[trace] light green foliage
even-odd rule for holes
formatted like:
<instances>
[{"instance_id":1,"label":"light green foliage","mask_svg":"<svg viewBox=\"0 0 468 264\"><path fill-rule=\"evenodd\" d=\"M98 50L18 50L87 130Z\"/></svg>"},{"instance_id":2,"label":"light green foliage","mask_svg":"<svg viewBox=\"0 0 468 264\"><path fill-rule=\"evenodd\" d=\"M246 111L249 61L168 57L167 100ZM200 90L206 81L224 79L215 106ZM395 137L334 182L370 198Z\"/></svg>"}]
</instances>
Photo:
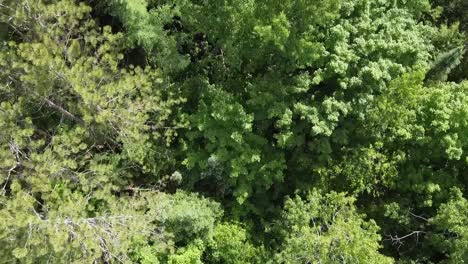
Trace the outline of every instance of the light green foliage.
<instances>
[{"instance_id":1,"label":"light green foliage","mask_svg":"<svg viewBox=\"0 0 468 264\"><path fill-rule=\"evenodd\" d=\"M224 168L224 174L230 184L239 203L244 203L253 193L260 195L283 181L289 175L298 175L291 184L304 187L318 181L311 179L315 172L320 177L320 172L334 158L340 158L339 149L347 145L360 143L350 139L356 128L352 126L356 119L361 120L376 96L387 91L389 81L413 69L428 66L432 46L427 35L434 29L417 23L418 14L425 10L427 3L416 2L409 8L394 1L284 1L280 2L266 1L226 1L221 4L209 1L193 5L188 9L197 19L192 26L202 28L214 45L223 51L221 55L224 65L212 65L214 78L204 81L187 81L193 86L198 86L201 100L193 117L186 163L199 174L205 170L208 158L214 155ZM213 24L211 20L219 21Z\"/></svg>"},{"instance_id":2,"label":"light green foliage","mask_svg":"<svg viewBox=\"0 0 468 264\"><path fill-rule=\"evenodd\" d=\"M71 192L66 189L57 187L55 192L51 194L53 198L40 202L25 190L20 189L19 183L13 182L14 193L7 200L2 196L3 205L0 211L1 217L5 220L0 227L1 233L1 262L5 263L18 260L22 263L40 263L44 262L59 263L91 263L102 258L106 260L119 260L126 263L131 262L127 254L131 251L133 243L145 242L154 230L150 217L146 217L131 199L121 199L117 202L109 199L109 194L104 191L94 193L86 196L79 192ZM108 210L91 209L94 203L98 202L101 195L106 195L109 206Z\"/></svg>"},{"instance_id":3,"label":"light green foliage","mask_svg":"<svg viewBox=\"0 0 468 264\"><path fill-rule=\"evenodd\" d=\"M138 174L151 175L149 182L157 183L171 162L168 146L176 135L176 128L184 125L172 117L172 107L184 101L170 83L166 82L159 71L151 68L121 68L122 34L112 34L109 27L97 28L89 15L91 9L87 6L66 0L48 2L36 1L35 6L29 1L17 2L9 20L10 26L19 30L19 40L9 42L0 52L1 86L0 120L1 192L0 214L3 220L0 226L1 262L42 263L87 263L111 261L133 263L135 249L155 244L159 253L154 256L163 260L180 249L173 244L182 240L189 244L192 239L208 237L221 213L218 205L195 196L179 193L172 195L156 193L142 194L130 185L130 179ZM138 192L132 197L128 197L127 192Z\"/></svg>"},{"instance_id":4,"label":"light green foliage","mask_svg":"<svg viewBox=\"0 0 468 264\"><path fill-rule=\"evenodd\" d=\"M175 229L183 227L186 234L190 234L194 237L205 238L211 233L219 211L216 204L196 196L178 193L173 196L161 193L145 193L138 197L116 198L106 189L86 194L77 191L73 192L63 186L57 186L49 199L40 202L14 182L12 187L14 192L8 199L2 195L2 201L5 205L0 210L0 215L5 221L0 227L1 234L0 241L2 255L0 261L5 262L17 259L24 263L50 262L55 263L91 263L100 259L133 264L133 258L148 263L168 263L200 263L198 262L183 262L187 259L193 259L193 244L178 247L174 245L177 241L193 241ZM179 219L173 219L174 214L181 219L188 218L192 220L174 228ZM194 216L190 210L195 210L200 217ZM192 239L196 245L198 239ZM166 207L167 203L173 207ZM200 256L202 251L198 250Z\"/></svg>"},{"instance_id":5,"label":"light green foliage","mask_svg":"<svg viewBox=\"0 0 468 264\"><path fill-rule=\"evenodd\" d=\"M202 264L201 259L202 251L198 248L195 246L191 246L181 251L174 255L170 255L168 263L171 264Z\"/></svg>"},{"instance_id":6,"label":"light green foliage","mask_svg":"<svg viewBox=\"0 0 468 264\"><path fill-rule=\"evenodd\" d=\"M197 196L193 194L188 196L182 193L178 193L174 195L168 195L174 200L166 200L166 202L158 202L154 205L155 211L170 212L156 217L156 220L167 227L167 231L171 232L175 236L176 242L199 239L205 240L209 238L213 230L215 223L220 217L222 212L217 203L211 202L204 200L199 200Z\"/></svg>"},{"instance_id":7,"label":"light green foliage","mask_svg":"<svg viewBox=\"0 0 468 264\"><path fill-rule=\"evenodd\" d=\"M121 34L112 34L107 26L100 32L93 25L92 20L81 21L90 8L82 5L78 6L66 1L60 1L56 4L45 6L38 5L36 12L44 12L43 21L31 22L31 26L39 27L36 33L41 33L39 38L26 43L10 43L9 47L2 52L2 76L6 81L6 85L1 88L9 97L26 106L32 112L37 111L30 105L43 106L40 113L60 117L60 123L66 119L81 126L81 137L88 138L80 145L81 151L97 148L121 148L122 153L121 157L140 166L143 171L150 171L156 174L164 167L170 154L164 146L170 143L173 137L177 134L176 129L183 125L172 118L172 106L182 103L184 98L178 97L176 89L166 82L157 70L149 68L143 69L137 68L121 69L117 67L122 57ZM48 23L50 19L45 16L62 18L56 22L51 21L55 26L49 28L40 26ZM24 113L24 120L30 119L32 114ZM27 102L23 99L25 95L30 96ZM70 13L63 13L68 8ZM11 104L13 100L5 103Z\"/></svg>"},{"instance_id":8,"label":"light green foliage","mask_svg":"<svg viewBox=\"0 0 468 264\"><path fill-rule=\"evenodd\" d=\"M285 240L277 257L279 263L394 263L391 259L378 253L380 237L377 233L378 227L373 220L365 221L362 215L358 214L353 205L354 199L338 193L323 195L316 191L312 191L305 200L297 196L286 200L283 213L282 226L284 224Z\"/></svg>"},{"instance_id":9,"label":"light green foliage","mask_svg":"<svg viewBox=\"0 0 468 264\"><path fill-rule=\"evenodd\" d=\"M201 257L214 233L215 226L220 219L222 212L218 204L209 200L200 197L194 194L189 194L182 192L178 192L172 195L161 193L153 196L145 195L141 197L147 201L141 207L148 211L145 213L151 215L150 223L154 224L156 227L152 237L140 244L136 253L136 258L143 263L151 263L156 260L160 263L182 264L189 263L201 263ZM165 239L157 239L161 237Z\"/></svg>"},{"instance_id":10,"label":"light green foliage","mask_svg":"<svg viewBox=\"0 0 468 264\"><path fill-rule=\"evenodd\" d=\"M399 164L407 173L400 183L398 188L405 189L409 188L417 192L427 188L421 186L434 184L449 187L455 184L457 170L461 173L466 165L467 153L466 154L468 126L467 120L468 112L467 82L458 84L452 83L432 85L428 87L423 86L421 73L406 76L393 82L390 89L389 93L378 98L378 107L373 114L374 129L383 132L378 140L386 145L388 149L393 149L400 158ZM437 164L446 163L447 168L440 168ZM456 173L451 178L446 173Z\"/></svg>"},{"instance_id":11,"label":"light green foliage","mask_svg":"<svg viewBox=\"0 0 468 264\"><path fill-rule=\"evenodd\" d=\"M448 202L441 205L435 217L431 219L431 223L435 226L439 233L433 237L435 243L440 243L438 246L443 249L443 253L447 254L449 258L446 263L464 263L468 258L468 202L462 195L461 191L458 189L454 189L452 199Z\"/></svg>"},{"instance_id":12,"label":"light green foliage","mask_svg":"<svg viewBox=\"0 0 468 264\"><path fill-rule=\"evenodd\" d=\"M332 161L326 169L322 168L316 171L322 178L322 184L326 189L330 189L333 185L335 189L357 193L361 193L365 192L374 196L380 196L384 191L378 187L393 187L398 178L398 169L399 161L403 158L397 154L392 155L384 152L381 145L376 144L376 146L370 145L369 147L365 147L350 149L343 149L344 154L342 160Z\"/></svg>"},{"instance_id":13,"label":"light green foliage","mask_svg":"<svg viewBox=\"0 0 468 264\"><path fill-rule=\"evenodd\" d=\"M369 112L366 124L367 130L361 133L375 136L375 139L386 152L386 157L392 157L392 161L387 158L380 158L378 162L384 162L392 171L390 181L375 185L378 189L399 194L395 196L389 194L384 201L370 200L367 205L375 218L380 212L389 209L388 205L392 202L399 205L397 210L387 211L386 216L380 219L385 234L410 234L416 230L424 232L422 236L411 236L410 240L416 239L416 243L422 240L426 243L431 243L430 235L442 235L439 231L433 232L425 219L436 214L437 208L448 200L450 196L449 190L454 187L466 185L467 148L468 120L467 83L437 83L427 86L423 84L424 70L406 75L393 81L389 87L389 92L376 98L375 108ZM436 252L433 248L426 251L413 252L421 259L431 256ZM443 247L438 247L440 251L444 252Z\"/></svg>"},{"instance_id":14,"label":"light green foliage","mask_svg":"<svg viewBox=\"0 0 468 264\"><path fill-rule=\"evenodd\" d=\"M259 248L252 245L245 229L236 224L231 224L225 223L217 226L213 235L213 242L209 249L210 251L210 256L209 263L243 264L252 263L263 263L264 259L262 259L263 255L262 249Z\"/></svg>"},{"instance_id":15,"label":"light green foliage","mask_svg":"<svg viewBox=\"0 0 468 264\"><path fill-rule=\"evenodd\" d=\"M184 162L191 168L197 165L205 170L209 169L210 158L228 170L230 179L226 180L233 185L242 187L244 188L236 191L237 200L241 203L244 201L252 187L250 185L252 180L256 178L255 184L264 188L270 186L273 182L274 178L280 179L282 166L281 161L281 156L274 153L266 153L263 155L258 148L264 147L268 148L266 141L253 133L252 128L253 116L244 112L241 104L235 102L234 98L229 94L221 90L213 89L215 88L207 85L206 100L199 106L201 114L194 116L193 121L197 126L200 131L204 131L204 136L207 141L206 148L211 151L207 153L189 153L189 157ZM188 135L191 142L196 142L199 132L192 132ZM258 178L255 177L258 172L264 177ZM205 113L210 113L211 117L207 118ZM255 171L249 171L249 168L255 168Z\"/></svg>"},{"instance_id":16,"label":"light green foliage","mask_svg":"<svg viewBox=\"0 0 468 264\"><path fill-rule=\"evenodd\" d=\"M346 190L376 192L378 186L394 189L425 193L426 197L432 197L430 185L438 186L434 191L440 187L445 190L456 184L457 175L461 175L466 162L466 143L468 107L466 82L458 84L454 83L423 85L424 71L419 71L399 78L391 82L387 93L376 97L368 112L363 116L364 121L361 125L366 130L356 131L362 134L355 137L372 137L375 142L367 147L343 149L345 155L342 161L334 160L327 168L320 169L319 173L325 177L325 183L339 185L343 178L347 180L342 188ZM430 198L423 203L431 204ZM445 163L445 167L438 167ZM464 181L463 177L458 179Z\"/></svg>"}]
</instances>

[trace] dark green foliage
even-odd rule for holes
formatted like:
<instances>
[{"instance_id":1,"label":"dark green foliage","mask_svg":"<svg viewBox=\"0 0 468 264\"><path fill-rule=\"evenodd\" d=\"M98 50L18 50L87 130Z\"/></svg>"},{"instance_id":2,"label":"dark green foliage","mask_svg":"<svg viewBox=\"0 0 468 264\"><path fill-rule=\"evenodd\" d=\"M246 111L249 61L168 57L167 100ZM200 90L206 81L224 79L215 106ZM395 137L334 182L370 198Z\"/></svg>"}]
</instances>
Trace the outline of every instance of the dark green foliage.
<instances>
[{"instance_id":1,"label":"dark green foliage","mask_svg":"<svg viewBox=\"0 0 468 264\"><path fill-rule=\"evenodd\" d=\"M459 63L458 67L454 68L449 76L449 80L460 81L467 78L468 68L468 54L467 50L468 40L468 2L463 0L454 0L450 1L446 0L433 0L433 5L438 11L436 17L436 24L442 24L441 28L443 29L446 24L455 29L459 29L464 36L461 38L461 42L459 46L464 47L464 52L460 53L463 57ZM453 39L453 36L445 36L446 44L448 39ZM458 33L458 30L452 32ZM449 44L452 41L448 41Z\"/></svg>"},{"instance_id":2,"label":"dark green foliage","mask_svg":"<svg viewBox=\"0 0 468 264\"><path fill-rule=\"evenodd\" d=\"M435 61L433 65L427 74L426 79L431 80L446 81L448 76L452 70L460 64L462 59L465 52L464 47L456 47L447 52L440 55Z\"/></svg>"}]
</instances>

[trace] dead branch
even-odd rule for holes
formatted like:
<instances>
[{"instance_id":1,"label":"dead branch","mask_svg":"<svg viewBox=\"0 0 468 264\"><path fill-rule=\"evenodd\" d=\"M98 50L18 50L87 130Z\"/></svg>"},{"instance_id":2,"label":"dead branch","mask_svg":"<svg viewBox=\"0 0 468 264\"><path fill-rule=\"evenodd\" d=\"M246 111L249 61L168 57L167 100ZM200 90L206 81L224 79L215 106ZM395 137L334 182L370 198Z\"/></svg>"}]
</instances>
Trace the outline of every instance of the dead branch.
<instances>
[{"instance_id":1,"label":"dead branch","mask_svg":"<svg viewBox=\"0 0 468 264\"><path fill-rule=\"evenodd\" d=\"M79 124L83 124L84 122L81 118L77 117L62 107L58 105L49 99L45 97L43 97L43 99L49 107L50 107L58 111L64 116Z\"/></svg>"},{"instance_id":2,"label":"dead branch","mask_svg":"<svg viewBox=\"0 0 468 264\"><path fill-rule=\"evenodd\" d=\"M383 240L387 241L391 241L392 245L398 245L398 249L399 248L404 244L404 240L410 237L415 236L416 236L416 241L418 244L419 240L419 236L420 234L424 234L427 232L421 231L414 231L412 232L400 237L397 235L387 235L388 238Z\"/></svg>"}]
</instances>

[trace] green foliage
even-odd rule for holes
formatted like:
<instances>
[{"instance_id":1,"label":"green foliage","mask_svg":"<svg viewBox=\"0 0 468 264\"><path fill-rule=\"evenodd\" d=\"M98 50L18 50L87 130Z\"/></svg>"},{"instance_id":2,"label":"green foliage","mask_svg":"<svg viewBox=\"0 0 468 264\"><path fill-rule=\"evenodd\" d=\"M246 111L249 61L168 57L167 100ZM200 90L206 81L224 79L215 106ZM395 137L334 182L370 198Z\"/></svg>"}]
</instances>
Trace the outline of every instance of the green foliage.
<instances>
[{"instance_id":1,"label":"green foliage","mask_svg":"<svg viewBox=\"0 0 468 264\"><path fill-rule=\"evenodd\" d=\"M443 253L449 256L447 263L462 263L468 259L468 225L467 221L468 217L468 202L462 195L461 191L458 189L453 189L453 198L446 203L441 205L438 210L437 215L431 219L431 222L440 233L437 233L434 237L435 243L439 243L439 248L443 249Z\"/></svg>"},{"instance_id":2,"label":"green foliage","mask_svg":"<svg viewBox=\"0 0 468 264\"><path fill-rule=\"evenodd\" d=\"M147 210L146 215L151 214L151 220L144 222L147 224L154 224L156 227L153 232L151 237L139 244L135 253L137 259L143 263L201 263L201 258L203 253L213 236L215 228L222 214L219 204L214 202L200 197L194 194L189 194L182 192L178 192L173 195L162 193L152 196L146 195L141 197L147 201L141 205L142 209Z\"/></svg>"},{"instance_id":3,"label":"green foliage","mask_svg":"<svg viewBox=\"0 0 468 264\"><path fill-rule=\"evenodd\" d=\"M1 103L0 129L1 163L1 215L6 221L0 227L2 251L0 263L10 262L16 259L22 263L89 263L100 261L132 262L137 248L147 249L152 243L157 245L157 258L168 259L168 255L184 249L174 244L208 237L221 212L217 205L193 195L177 194L140 194L137 187L133 188L131 179L138 175L149 184L158 184L172 164L169 145L183 124L181 119L173 117L173 107L184 101L170 83L166 82L159 71L151 68L120 67L123 57L122 34L112 34L109 27L98 28L90 17L90 7L70 1L37 2L35 6L27 1L15 3L16 12L12 13L9 26L18 30L18 40L7 43L0 53ZM127 196L136 190L134 197ZM173 176L170 180L181 181ZM144 258L155 258L146 254Z\"/></svg>"},{"instance_id":4,"label":"green foliage","mask_svg":"<svg viewBox=\"0 0 468 264\"><path fill-rule=\"evenodd\" d=\"M0 0L0 220L0 263L267 263L464 263L468 258L467 241L468 95L466 43L466 14L463 1L369 0L221 0L105 0Z\"/></svg>"},{"instance_id":5,"label":"green foliage","mask_svg":"<svg viewBox=\"0 0 468 264\"><path fill-rule=\"evenodd\" d=\"M440 18L443 22L454 23L458 23L462 26L462 30L466 31L468 24L468 2L461 0L454 0L450 1L446 0L433 0L433 5L442 7L443 11Z\"/></svg>"},{"instance_id":6,"label":"green foliage","mask_svg":"<svg viewBox=\"0 0 468 264\"><path fill-rule=\"evenodd\" d=\"M394 263L391 259L378 253L380 236L377 234L378 228L374 221L365 221L362 215L358 214L353 205L355 199L333 192L325 195L313 190L304 201L298 196L286 200L283 213L283 219L281 224L285 226L284 231L286 235L284 243L281 245L280 252L277 256L279 263Z\"/></svg>"},{"instance_id":7,"label":"green foliage","mask_svg":"<svg viewBox=\"0 0 468 264\"><path fill-rule=\"evenodd\" d=\"M78 123L85 139L81 148L103 148L105 144L112 149L121 149L123 159L140 166L142 171L150 171L155 174L164 168L168 161L163 161L171 154L164 146L170 143L183 123L172 118L172 107L184 101L170 83L166 83L158 70L148 68L134 68L122 69L118 67L122 59L122 34L111 34L109 27L104 27L101 32L93 26L92 20L82 20L89 8L83 5L77 6L67 1L60 1L53 5L36 6L38 12L44 12L43 21L31 22L31 26L39 27L36 32L42 34L36 39L22 43L10 43L8 47L2 51L2 76L6 81L6 85L1 88L11 100L6 102L10 104L15 101L22 102L24 108L32 112L19 119L38 118L42 114L60 117L60 122L67 119L73 123ZM56 25L53 31L38 26L47 23ZM39 113L31 114L44 103L50 110L42 109ZM58 21L51 20L47 16L64 18ZM31 96L26 103L22 97ZM69 7L71 13L63 13ZM59 125L56 118L55 126ZM20 13L18 19L24 14Z\"/></svg>"},{"instance_id":8,"label":"green foliage","mask_svg":"<svg viewBox=\"0 0 468 264\"><path fill-rule=\"evenodd\" d=\"M444 42L447 42L447 38L453 38L453 35L458 34L463 36L455 38L460 40L459 46L465 47L464 53L462 53L463 57L458 67L454 68L449 76L449 80L454 81L460 81L467 78L468 66L468 54L466 50L468 38L468 3L465 1L453 0L455 1L439 0L433 0L432 4L440 9L440 14L436 17L435 22L442 25L441 28L444 29L451 28L456 30L443 30L443 33L452 33L447 36L441 35L446 38ZM448 52L449 48L444 51ZM455 49L455 46L450 47ZM443 24L449 25L448 27Z\"/></svg>"},{"instance_id":9,"label":"green foliage","mask_svg":"<svg viewBox=\"0 0 468 264\"><path fill-rule=\"evenodd\" d=\"M368 152L369 159L367 167L355 164L369 175L353 176L354 165L346 167L349 179L357 190L372 189L374 183L395 178L397 157L386 157L387 153L370 154L375 145L372 141L363 142L356 137L356 133L367 129L365 115L377 96L388 91L389 82L405 73L429 66L432 47L430 35L435 29L417 22L417 18L427 7L427 2L414 2L414 6L400 3L356 1L290 1L279 3L268 1L227 1L222 4L206 1L202 3L193 1L191 5L182 5L181 12L189 28L200 28L206 35L214 53L208 53L197 62L205 67L209 77L205 77L199 72L187 72L194 77L183 80L197 101L191 104L186 110L192 112L190 130L184 143L186 154L185 164L191 172L191 179L214 182L221 195L234 195L239 204L251 204L246 208L257 207L254 211L271 209L255 205L258 201L272 198L277 200L285 194L319 185L328 185L333 170L341 170L342 166L335 162L362 159L359 151ZM219 174L210 177L210 160L216 160ZM376 166L375 173L366 168L374 167L372 159L380 162L379 154L383 159L382 164ZM390 179L377 180L378 176ZM355 123L363 124L356 128Z\"/></svg>"},{"instance_id":10,"label":"green foliage","mask_svg":"<svg viewBox=\"0 0 468 264\"><path fill-rule=\"evenodd\" d=\"M391 83L389 92L376 98L377 108L368 112L370 118L366 120L369 128L365 133L376 136L376 140L386 152L386 157L393 157L393 162L385 162L392 167L391 181L373 187L396 195L389 194L381 200L372 200L364 203L370 210L372 217L379 218L378 222L385 234L392 235L396 233L413 234L415 230L422 232L422 236L413 236L417 243L422 240L419 251L423 254L413 253L421 258L433 258L438 259L436 251L425 244L431 244L431 234L441 234L431 228L425 219L435 215L438 207L450 199L450 188L466 186L467 145L466 136L468 132L467 121L468 107L466 82L458 83L439 83L424 87L424 71L406 75L396 80ZM396 210L390 209L383 218L379 212L389 210L390 204L399 205ZM400 246L400 241L392 241L395 245Z\"/></svg>"},{"instance_id":11,"label":"green foliage","mask_svg":"<svg viewBox=\"0 0 468 264\"><path fill-rule=\"evenodd\" d=\"M432 80L436 79L437 80L446 81L450 72L456 67L460 64L463 55L465 51L463 47L457 47L439 56L434 63L434 64L429 72L426 77Z\"/></svg>"},{"instance_id":12,"label":"green foliage","mask_svg":"<svg viewBox=\"0 0 468 264\"><path fill-rule=\"evenodd\" d=\"M252 244L245 229L236 224L230 224L224 223L219 225L218 225L214 231L212 244L209 248L210 256L208 260L209 263L224 263L228 264L257 263L264 263L263 254L262 249L257 247Z\"/></svg>"},{"instance_id":13,"label":"green foliage","mask_svg":"<svg viewBox=\"0 0 468 264\"><path fill-rule=\"evenodd\" d=\"M127 33L126 37L128 44L132 47L138 46L143 48L148 55L148 58L154 62L165 71L177 71L182 69L188 65L188 57L178 54L177 38L164 30L164 27L171 22L173 17L179 15L178 7L168 3L157 5L153 9L147 0L106 0L111 14L119 18L125 28Z\"/></svg>"},{"instance_id":14,"label":"green foliage","mask_svg":"<svg viewBox=\"0 0 468 264\"><path fill-rule=\"evenodd\" d=\"M12 187L15 193L8 198L8 202L0 209L0 214L5 221L0 228L2 234L0 241L2 248L2 263L17 259L24 263L40 263L49 261L53 263L90 263L100 260L133 263L132 258L148 263L201 263L199 262L187 262L186 259L193 259L194 246L198 243L196 237L205 238L211 232L219 210L214 203L193 195L178 193L173 196L160 193L146 193L138 197L115 198L107 189L87 194L79 192L74 192L62 187L56 187L50 199L40 202L20 187L15 181ZM182 219L187 218L194 220L173 228L181 220L172 218L175 215ZM182 240L192 242L186 246L174 246ZM190 210L195 210L200 216L196 218ZM2 203L7 202L6 197L2 197ZM183 235L191 234L193 239ZM173 207L166 207L169 203ZM184 233L179 232L182 227Z\"/></svg>"},{"instance_id":15,"label":"green foliage","mask_svg":"<svg viewBox=\"0 0 468 264\"><path fill-rule=\"evenodd\" d=\"M168 199L166 203L162 202L155 204L155 211L170 212L155 218L157 219L155 220L167 226L167 231L172 233L174 235L177 242L199 239L205 240L209 238L213 230L216 220L220 217L222 212L216 203L198 199L197 195L188 195L181 193L177 193L177 194L169 196L172 199Z\"/></svg>"}]
</instances>

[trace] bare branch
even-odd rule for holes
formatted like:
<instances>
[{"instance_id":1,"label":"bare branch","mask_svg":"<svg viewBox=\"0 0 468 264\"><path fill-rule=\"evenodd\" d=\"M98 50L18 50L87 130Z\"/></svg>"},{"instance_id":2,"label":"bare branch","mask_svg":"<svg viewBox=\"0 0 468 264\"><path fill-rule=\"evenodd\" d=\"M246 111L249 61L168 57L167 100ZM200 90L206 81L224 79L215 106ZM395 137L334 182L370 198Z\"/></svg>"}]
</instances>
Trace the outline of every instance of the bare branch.
<instances>
[{"instance_id":1,"label":"bare branch","mask_svg":"<svg viewBox=\"0 0 468 264\"><path fill-rule=\"evenodd\" d=\"M403 239L404 240L415 235L416 237L416 242L419 242L419 236L420 234L424 234L427 232L421 231L414 231L412 232L400 237L397 235L394 236L390 234L391 235L387 235L388 238L384 240L387 241L391 241L392 243L392 245L398 245L398 248L400 248L404 243Z\"/></svg>"},{"instance_id":2,"label":"bare branch","mask_svg":"<svg viewBox=\"0 0 468 264\"><path fill-rule=\"evenodd\" d=\"M418 215L415 214L410 211L408 211L409 214L414 217L425 221L426 222L430 221L426 218L422 216Z\"/></svg>"},{"instance_id":3,"label":"bare branch","mask_svg":"<svg viewBox=\"0 0 468 264\"><path fill-rule=\"evenodd\" d=\"M50 107L54 109L59 111L61 113L66 117L72 120L77 123L81 124L85 123L84 122L81 118L77 117L62 107L58 105L49 99L45 97L43 97L43 99L47 104Z\"/></svg>"}]
</instances>

